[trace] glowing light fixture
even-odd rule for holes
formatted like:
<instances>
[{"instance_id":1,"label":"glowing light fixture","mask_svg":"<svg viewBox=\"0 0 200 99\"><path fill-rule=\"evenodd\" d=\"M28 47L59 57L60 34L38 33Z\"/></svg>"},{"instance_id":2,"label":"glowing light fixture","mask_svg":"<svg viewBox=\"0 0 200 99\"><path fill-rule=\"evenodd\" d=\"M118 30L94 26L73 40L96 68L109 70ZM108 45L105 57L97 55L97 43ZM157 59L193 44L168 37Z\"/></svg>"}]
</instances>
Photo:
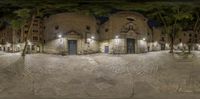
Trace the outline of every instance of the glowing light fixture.
<instances>
[{"instance_id":1,"label":"glowing light fixture","mask_svg":"<svg viewBox=\"0 0 200 99\"><path fill-rule=\"evenodd\" d=\"M93 37L92 35L91 39L95 39L94 35Z\"/></svg>"},{"instance_id":2,"label":"glowing light fixture","mask_svg":"<svg viewBox=\"0 0 200 99\"><path fill-rule=\"evenodd\" d=\"M144 41L147 39L145 38L141 39Z\"/></svg>"},{"instance_id":3,"label":"glowing light fixture","mask_svg":"<svg viewBox=\"0 0 200 99\"><path fill-rule=\"evenodd\" d=\"M183 43L180 43L181 48L183 45Z\"/></svg>"},{"instance_id":4,"label":"glowing light fixture","mask_svg":"<svg viewBox=\"0 0 200 99\"><path fill-rule=\"evenodd\" d=\"M63 35L58 35L58 38L61 38L62 36Z\"/></svg>"},{"instance_id":5,"label":"glowing light fixture","mask_svg":"<svg viewBox=\"0 0 200 99\"><path fill-rule=\"evenodd\" d=\"M20 47L19 43L18 45L17 43L17 47Z\"/></svg>"},{"instance_id":6,"label":"glowing light fixture","mask_svg":"<svg viewBox=\"0 0 200 99\"><path fill-rule=\"evenodd\" d=\"M117 35L116 34L115 39L118 39L120 37Z\"/></svg>"},{"instance_id":7,"label":"glowing light fixture","mask_svg":"<svg viewBox=\"0 0 200 99\"><path fill-rule=\"evenodd\" d=\"M91 38L87 38L87 41L90 42L91 42L92 39Z\"/></svg>"}]
</instances>

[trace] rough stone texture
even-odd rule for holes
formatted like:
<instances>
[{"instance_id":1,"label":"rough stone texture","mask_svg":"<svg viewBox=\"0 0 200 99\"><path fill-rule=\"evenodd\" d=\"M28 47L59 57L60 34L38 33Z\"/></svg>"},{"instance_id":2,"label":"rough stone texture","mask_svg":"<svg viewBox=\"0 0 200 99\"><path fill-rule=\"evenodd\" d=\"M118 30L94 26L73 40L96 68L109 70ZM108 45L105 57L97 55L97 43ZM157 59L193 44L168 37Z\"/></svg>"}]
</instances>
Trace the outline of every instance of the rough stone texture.
<instances>
[{"instance_id":1,"label":"rough stone texture","mask_svg":"<svg viewBox=\"0 0 200 99\"><path fill-rule=\"evenodd\" d=\"M83 98L101 99L105 98L134 99L199 99L200 87L200 62L199 60L200 56L200 52L195 52L191 55L186 58L184 56L177 54L171 55L166 51L161 52L153 52L142 54L116 55L97 54L76 56L64 56L41 54L37 54L27 55L25 59L22 58L19 53L17 54L9 54L0 52L0 98L7 99L41 99L48 99L52 98L59 99L70 98L74 99Z\"/></svg>"}]
</instances>

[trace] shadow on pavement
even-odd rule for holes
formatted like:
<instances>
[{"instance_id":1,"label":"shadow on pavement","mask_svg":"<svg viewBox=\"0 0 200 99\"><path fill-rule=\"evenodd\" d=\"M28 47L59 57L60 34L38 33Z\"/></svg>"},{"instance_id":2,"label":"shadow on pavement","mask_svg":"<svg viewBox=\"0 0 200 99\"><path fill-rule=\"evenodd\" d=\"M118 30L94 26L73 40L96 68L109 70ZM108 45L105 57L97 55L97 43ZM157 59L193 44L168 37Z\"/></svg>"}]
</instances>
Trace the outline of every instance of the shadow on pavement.
<instances>
[{"instance_id":1,"label":"shadow on pavement","mask_svg":"<svg viewBox=\"0 0 200 99\"><path fill-rule=\"evenodd\" d=\"M23 75L25 68L24 70L25 64L23 63L25 63L23 58L21 57L19 57L19 59L13 63L10 64L6 66L1 66L0 69L0 94L6 93L7 92L11 90L16 86L16 82L19 81L20 81L21 77L23 77Z\"/></svg>"},{"instance_id":2,"label":"shadow on pavement","mask_svg":"<svg viewBox=\"0 0 200 99\"><path fill-rule=\"evenodd\" d=\"M5 74L9 76L7 77L11 77L22 74L25 69L25 59L22 57L21 56L18 60L13 63L10 64L6 66L2 66L5 68L0 69L0 74Z\"/></svg>"}]
</instances>

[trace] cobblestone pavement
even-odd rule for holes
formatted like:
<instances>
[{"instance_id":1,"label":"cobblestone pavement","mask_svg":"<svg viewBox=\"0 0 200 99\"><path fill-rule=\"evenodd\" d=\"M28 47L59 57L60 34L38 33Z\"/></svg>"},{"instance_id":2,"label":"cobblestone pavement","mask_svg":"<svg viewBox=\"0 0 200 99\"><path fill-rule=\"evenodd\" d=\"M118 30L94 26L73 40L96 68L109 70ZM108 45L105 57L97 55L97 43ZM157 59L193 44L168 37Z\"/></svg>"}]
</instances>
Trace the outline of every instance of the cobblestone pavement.
<instances>
[{"instance_id":1,"label":"cobblestone pavement","mask_svg":"<svg viewBox=\"0 0 200 99\"><path fill-rule=\"evenodd\" d=\"M107 98L130 99L200 99L200 52L194 52L190 55L174 54L175 55L170 54L166 51L162 51L158 52L153 52L141 54L113 55L100 54L73 56L65 56L42 54L37 54L27 55L25 59L22 58L19 53L15 54L11 54L3 53L0 56L0 98L5 99L9 98L14 99L37 99L42 98L53 99L51 98L58 99L70 98L73 99L84 98L100 99Z\"/></svg>"}]
</instances>

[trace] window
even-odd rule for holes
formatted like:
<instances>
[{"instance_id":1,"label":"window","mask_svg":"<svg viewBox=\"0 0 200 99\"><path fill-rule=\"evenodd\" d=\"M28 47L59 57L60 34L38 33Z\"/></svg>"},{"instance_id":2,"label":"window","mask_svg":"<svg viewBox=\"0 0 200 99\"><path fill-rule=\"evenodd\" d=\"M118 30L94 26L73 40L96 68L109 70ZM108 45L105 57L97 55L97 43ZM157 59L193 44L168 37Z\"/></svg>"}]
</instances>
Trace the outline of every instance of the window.
<instances>
[{"instance_id":1,"label":"window","mask_svg":"<svg viewBox=\"0 0 200 99\"><path fill-rule=\"evenodd\" d=\"M86 26L86 29L89 30L90 30L90 26Z\"/></svg>"},{"instance_id":2,"label":"window","mask_svg":"<svg viewBox=\"0 0 200 99\"><path fill-rule=\"evenodd\" d=\"M195 43L199 42L197 41L199 40L195 39Z\"/></svg>"},{"instance_id":3,"label":"window","mask_svg":"<svg viewBox=\"0 0 200 99\"><path fill-rule=\"evenodd\" d=\"M190 33L189 36L190 37L193 35Z\"/></svg>"},{"instance_id":4,"label":"window","mask_svg":"<svg viewBox=\"0 0 200 99\"><path fill-rule=\"evenodd\" d=\"M129 21L135 21L135 19L134 18L130 18L130 17L126 19Z\"/></svg>"},{"instance_id":5,"label":"window","mask_svg":"<svg viewBox=\"0 0 200 99\"><path fill-rule=\"evenodd\" d=\"M33 44L32 49L33 50L35 50L35 46Z\"/></svg>"},{"instance_id":6,"label":"window","mask_svg":"<svg viewBox=\"0 0 200 99\"><path fill-rule=\"evenodd\" d=\"M2 39L2 43L4 43L4 39Z\"/></svg>"},{"instance_id":7,"label":"window","mask_svg":"<svg viewBox=\"0 0 200 99\"><path fill-rule=\"evenodd\" d=\"M19 32L17 32L17 35L20 36L22 34Z\"/></svg>"},{"instance_id":8,"label":"window","mask_svg":"<svg viewBox=\"0 0 200 99\"><path fill-rule=\"evenodd\" d=\"M28 26L29 25L25 25L26 29Z\"/></svg>"},{"instance_id":9,"label":"window","mask_svg":"<svg viewBox=\"0 0 200 99\"><path fill-rule=\"evenodd\" d=\"M182 42L182 39L180 37L179 42Z\"/></svg>"},{"instance_id":10,"label":"window","mask_svg":"<svg viewBox=\"0 0 200 99\"><path fill-rule=\"evenodd\" d=\"M36 16L37 19L41 18L39 17L41 16Z\"/></svg>"},{"instance_id":11,"label":"window","mask_svg":"<svg viewBox=\"0 0 200 99\"><path fill-rule=\"evenodd\" d=\"M29 33L27 32L29 31L25 31L25 34Z\"/></svg>"},{"instance_id":12,"label":"window","mask_svg":"<svg viewBox=\"0 0 200 99\"><path fill-rule=\"evenodd\" d=\"M98 28L97 31L98 35L100 32L100 30Z\"/></svg>"},{"instance_id":13,"label":"window","mask_svg":"<svg viewBox=\"0 0 200 99\"><path fill-rule=\"evenodd\" d=\"M191 43L191 37L189 40L189 43Z\"/></svg>"},{"instance_id":14,"label":"window","mask_svg":"<svg viewBox=\"0 0 200 99\"><path fill-rule=\"evenodd\" d=\"M133 30L133 25L129 25L129 30Z\"/></svg>"},{"instance_id":15,"label":"window","mask_svg":"<svg viewBox=\"0 0 200 99\"><path fill-rule=\"evenodd\" d=\"M58 30L59 28L58 24L56 27L55 25L55 30Z\"/></svg>"},{"instance_id":16,"label":"window","mask_svg":"<svg viewBox=\"0 0 200 99\"><path fill-rule=\"evenodd\" d=\"M197 38L197 34L195 34L195 38Z\"/></svg>"},{"instance_id":17,"label":"window","mask_svg":"<svg viewBox=\"0 0 200 99\"><path fill-rule=\"evenodd\" d=\"M38 30L33 30L33 32L38 32Z\"/></svg>"},{"instance_id":18,"label":"window","mask_svg":"<svg viewBox=\"0 0 200 99\"><path fill-rule=\"evenodd\" d=\"M162 36L161 41L165 41L164 36L163 38Z\"/></svg>"},{"instance_id":19,"label":"window","mask_svg":"<svg viewBox=\"0 0 200 99\"><path fill-rule=\"evenodd\" d=\"M38 20L34 20L34 22L38 22Z\"/></svg>"},{"instance_id":20,"label":"window","mask_svg":"<svg viewBox=\"0 0 200 99\"><path fill-rule=\"evenodd\" d=\"M33 39L35 41L39 40L38 39L38 37L34 36Z\"/></svg>"},{"instance_id":21,"label":"window","mask_svg":"<svg viewBox=\"0 0 200 99\"><path fill-rule=\"evenodd\" d=\"M108 32L110 30L107 28L106 27L105 32Z\"/></svg>"},{"instance_id":22,"label":"window","mask_svg":"<svg viewBox=\"0 0 200 99\"><path fill-rule=\"evenodd\" d=\"M38 26L38 24L33 24L33 26Z\"/></svg>"}]
</instances>

